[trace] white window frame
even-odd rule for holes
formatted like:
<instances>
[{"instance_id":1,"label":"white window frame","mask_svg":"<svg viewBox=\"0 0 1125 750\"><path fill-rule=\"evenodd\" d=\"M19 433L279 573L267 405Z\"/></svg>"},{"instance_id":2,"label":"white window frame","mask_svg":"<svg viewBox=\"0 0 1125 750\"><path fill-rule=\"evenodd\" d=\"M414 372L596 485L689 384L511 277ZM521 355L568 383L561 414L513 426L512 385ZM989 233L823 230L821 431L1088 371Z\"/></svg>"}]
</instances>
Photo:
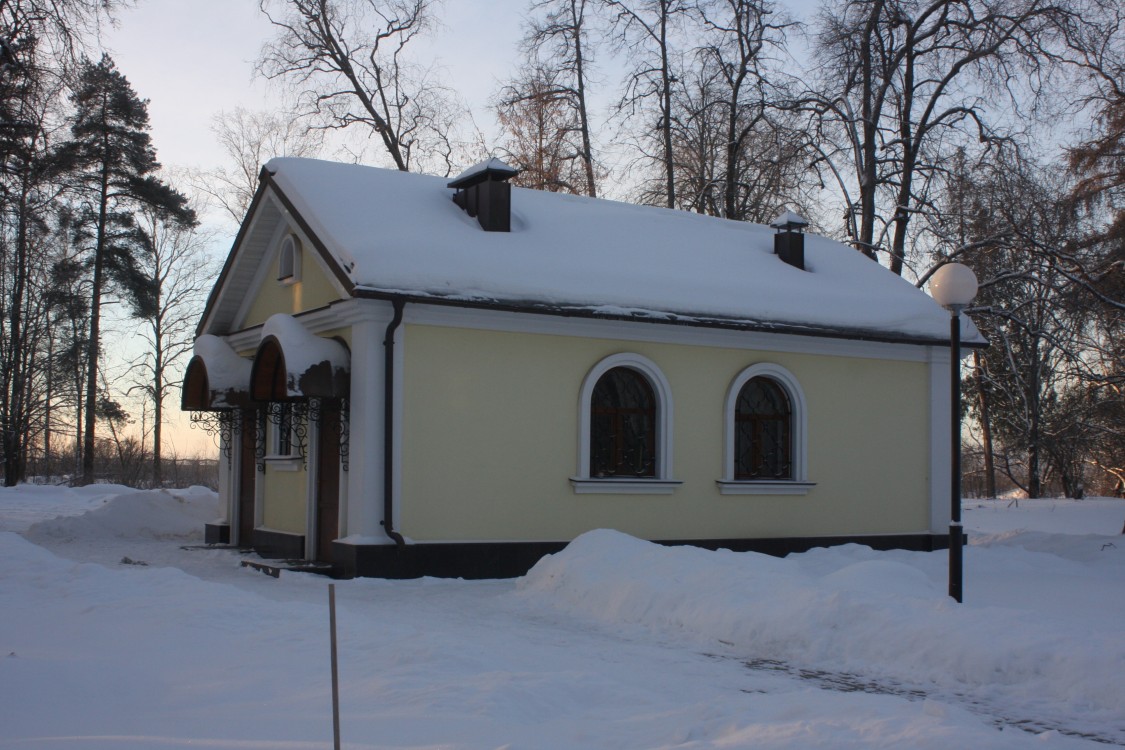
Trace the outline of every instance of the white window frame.
<instances>
[{"instance_id":1,"label":"white window frame","mask_svg":"<svg viewBox=\"0 0 1125 750\"><path fill-rule=\"evenodd\" d=\"M303 462L300 453L294 449L297 442L297 438L295 429L296 417L293 412L293 404L288 402L282 402L282 408L289 409L289 449L288 453L282 453L282 432L281 425L276 423L271 419L267 419L268 430L269 452L264 458L274 469L285 471L298 471L302 466Z\"/></svg>"},{"instance_id":2,"label":"white window frame","mask_svg":"<svg viewBox=\"0 0 1125 750\"><path fill-rule=\"evenodd\" d=\"M289 233L284 236L279 244L278 257L278 273L277 280L279 284L286 286L293 285L300 281L301 277L302 243L295 233Z\"/></svg>"},{"instance_id":3,"label":"white window frame","mask_svg":"<svg viewBox=\"0 0 1125 750\"><path fill-rule=\"evenodd\" d=\"M611 355L601 360L588 372L582 384L579 399L578 463L576 476L570 478L575 494L670 494L683 482L672 478L673 456L673 404L670 384L658 366L646 357L635 353L627 352ZM655 430L656 434L656 457L655 476L651 478L598 478L590 476L591 422L591 404L594 388L605 373L619 367L631 369L643 376L652 388L656 402Z\"/></svg>"},{"instance_id":4,"label":"white window frame","mask_svg":"<svg viewBox=\"0 0 1125 750\"><path fill-rule=\"evenodd\" d=\"M789 370L775 363L763 362L748 366L736 376L729 386L724 406L724 439L723 478L716 481L722 495L806 495L815 483L808 481L807 432L807 406L805 396L798 380ZM735 480L735 435L737 402L742 388L754 377L765 377L777 383L785 392L789 400L791 412L790 448L793 479L763 479Z\"/></svg>"}]
</instances>

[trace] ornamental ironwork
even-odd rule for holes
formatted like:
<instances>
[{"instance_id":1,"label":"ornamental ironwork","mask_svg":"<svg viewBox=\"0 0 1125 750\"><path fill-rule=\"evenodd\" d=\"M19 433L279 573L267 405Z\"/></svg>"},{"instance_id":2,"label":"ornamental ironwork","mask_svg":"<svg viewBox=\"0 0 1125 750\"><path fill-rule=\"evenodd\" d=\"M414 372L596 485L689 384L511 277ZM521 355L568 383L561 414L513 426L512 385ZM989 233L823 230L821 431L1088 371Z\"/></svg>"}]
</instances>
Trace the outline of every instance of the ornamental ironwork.
<instances>
[{"instance_id":1,"label":"ornamental ironwork","mask_svg":"<svg viewBox=\"0 0 1125 750\"><path fill-rule=\"evenodd\" d=\"M190 411L190 427L200 429L212 437L218 437L221 450L229 465L232 455L233 436L238 414L233 410L223 410L219 411Z\"/></svg>"},{"instance_id":2,"label":"ornamental ironwork","mask_svg":"<svg viewBox=\"0 0 1125 750\"><path fill-rule=\"evenodd\" d=\"M266 429L267 415L265 409L257 409L254 414L255 452L255 460L257 471L264 474L265 470L266 440Z\"/></svg>"},{"instance_id":3,"label":"ornamental ironwork","mask_svg":"<svg viewBox=\"0 0 1125 750\"><path fill-rule=\"evenodd\" d=\"M278 436L276 451L277 455L299 457L304 461L307 460L309 405L305 402L275 402L268 403L264 411L265 420L274 426Z\"/></svg>"},{"instance_id":4,"label":"ornamental ironwork","mask_svg":"<svg viewBox=\"0 0 1125 750\"><path fill-rule=\"evenodd\" d=\"M339 441L341 468L345 472L349 472L350 430L350 403L348 399L341 399L339 402Z\"/></svg>"},{"instance_id":5,"label":"ornamental ironwork","mask_svg":"<svg viewBox=\"0 0 1125 750\"><path fill-rule=\"evenodd\" d=\"M330 432L325 438L338 440L342 471L349 471L350 449L349 401L345 399L322 399L314 398L304 402L270 402L258 411L256 450L256 458L259 471L264 472L267 452L266 433L268 425L272 425L277 434L276 453L280 456L299 457L307 469L310 429L313 424Z\"/></svg>"}]
</instances>

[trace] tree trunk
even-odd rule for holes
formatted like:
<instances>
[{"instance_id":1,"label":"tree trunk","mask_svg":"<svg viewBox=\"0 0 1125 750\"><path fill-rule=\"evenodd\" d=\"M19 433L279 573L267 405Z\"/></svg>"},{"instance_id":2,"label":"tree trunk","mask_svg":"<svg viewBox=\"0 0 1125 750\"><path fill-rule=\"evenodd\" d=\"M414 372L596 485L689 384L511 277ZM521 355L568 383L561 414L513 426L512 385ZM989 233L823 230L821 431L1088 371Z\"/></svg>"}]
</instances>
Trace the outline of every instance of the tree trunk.
<instances>
[{"instance_id":1,"label":"tree trunk","mask_svg":"<svg viewBox=\"0 0 1125 750\"><path fill-rule=\"evenodd\" d=\"M164 367L160 343L163 337L156 337L154 368L154 389L153 393L154 411L153 440L153 487L159 488L163 486L162 460L162 432L164 385L163 381Z\"/></svg>"},{"instance_id":2,"label":"tree trunk","mask_svg":"<svg viewBox=\"0 0 1125 750\"><path fill-rule=\"evenodd\" d=\"M587 183L586 194L595 198L597 194L593 164L591 140L585 92L584 55L582 48L582 27L584 23L584 6L581 22L577 8L577 0L572 0L571 8L574 36L573 41L575 53L576 75L576 90L578 99L582 146L582 157Z\"/></svg>"},{"instance_id":3,"label":"tree trunk","mask_svg":"<svg viewBox=\"0 0 1125 750\"><path fill-rule=\"evenodd\" d=\"M1040 463L1040 395L1038 345L1032 344L1032 369L1030 374L1031 382L1028 389L1030 419L1028 439L1028 494L1031 499L1041 497Z\"/></svg>"},{"instance_id":4,"label":"tree trunk","mask_svg":"<svg viewBox=\"0 0 1125 750\"><path fill-rule=\"evenodd\" d=\"M877 149L879 140L878 123L880 107L876 106L875 75L871 44L876 34L883 8L883 2L874 2L865 27L863 41L860 45L862 96L861 110L862 128L862 163L859 177L860 217L860 234L858 238L859 250L875 260L874 235L877 179Z\"/></svg>"},{"instance_id":5,"label":"tree trunk","mask_svg":"<svg viewBox=\"0 0 1125 750\"><path fill-rule=\"evenodd\" d=\"M94 269L91 294L90 321L90 334L88 344L87 376L85 405L86 407L82 457L82 484L92 484L94 478L97 389L100 346L100 301L102 293L107 220L109 177L108 135L104 140L105 146L101 182L99 213L94 259Z\"/></svg>"},{"instance_id":6,"label":"tree trunk","mask_svg":"<svg viewBox=\"0 0 1125 750\"><path fill-rule=\"evenodd\" d=\"M21 427L23 413L27 400L24 392L25 382L21 359L24 346L23 308L26 285L28 244L28 210L27 199L30 188L25 173L21 186L17 223L15 270L10 301L9 345L4 369L6 390L5 400L3 440L4 462L4 486L13 487L24 478L26 466L26 432Z\"/></svg>"},{"instance_id":7,"label":"tree trunk","mask_svg":"<svg viewBox=\"0 0 1125 750\"><path fill-rule=\"evenodd\" d=\"M51 456L51 442L54 368L54 337L48 320L47 333L48 347L46 367L46 375L44 409L43 447L44 463L48 475L54 472Z\"/></svg>"},{"instance_id":8,"label":"tree trunk","mask_svg":"<svg viewBox=\"0 0 1125 750\"><path fill-rule=\"evenodd\" d=\"M664 149L664 155L666 176L667 208L675 208L676 203L675 186L675 175L671 123L672 104L671 99L671 75L668 51L667 28L669 11L668 0L660 0L660 32L661 80L662 87L661 96L662 121L661 125Z\"/></svg>"},{"instance_id":9,"label":"tree trunk","mask_svg":"<svg viewBox=\"0 0 1125 750\"><path fill-rule=\"evenodd\" d=\"M986 497L996 498L996 480L994 460L994 453L988 397L979 350L974 350L973 354L979 406L985 471L985 485Z\"/></svg>"}]
</instances>

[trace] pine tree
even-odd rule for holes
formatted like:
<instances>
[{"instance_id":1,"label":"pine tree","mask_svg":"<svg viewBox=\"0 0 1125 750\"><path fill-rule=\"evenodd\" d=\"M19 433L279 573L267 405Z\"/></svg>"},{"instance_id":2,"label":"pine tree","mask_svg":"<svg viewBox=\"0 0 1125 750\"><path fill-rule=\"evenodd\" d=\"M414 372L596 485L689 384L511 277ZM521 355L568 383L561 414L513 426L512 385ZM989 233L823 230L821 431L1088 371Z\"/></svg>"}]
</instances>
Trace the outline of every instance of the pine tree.
<instances>
[{"instance_id":1,"label":"pine tree","mask_svg":"<svg viewBox=\"0 0 1125 750\"><path fill-rule=\"evenodd\" d=\"M82 457L82 482L93 482L97 410L89 406L99 403L100 310L104 295L115 290L138 316L151 316L155 303L151 280L139 267L137 259L147 242L134 214L145 206L185 225L195 224L195 216L187 204L187 198L153 175L159 167L149 133L147 101L140 99L109 57L104 54L99 62L84 61L72 99L75 111L71 129L77 163L77 188L83 199L77 225L76 243L85 250L91 282L84 427Z\"/></svg>"}]
</instances>

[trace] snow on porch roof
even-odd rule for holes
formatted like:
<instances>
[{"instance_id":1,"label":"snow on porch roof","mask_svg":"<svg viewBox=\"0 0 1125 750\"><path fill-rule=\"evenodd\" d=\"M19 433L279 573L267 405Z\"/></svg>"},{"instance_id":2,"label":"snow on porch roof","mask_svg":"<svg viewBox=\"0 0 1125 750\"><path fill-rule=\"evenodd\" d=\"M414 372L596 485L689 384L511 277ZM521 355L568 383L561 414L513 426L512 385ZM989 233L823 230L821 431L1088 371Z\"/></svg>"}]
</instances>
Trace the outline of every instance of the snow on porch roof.
<instances>
[{"instance_id":1,"label":"snow on porch roof","mask_svg":"<svg viewBox=\"0 0 1125 750\"><path fill-rule=\"evenodd\" d=\"M196 338L193 348L193 357L186 368L181 405L184 410L223 410L245 405L249 399L251 361L241 357L220 337L205 334Z\"/></svg>"},{"instance_id":2,"label":"snow on porch roof","mask_svg":"<svg viewBox=\"0 0 1125 750\"><path fill-rule=\"evenodd\" d=\"M309 398L340 398L348 396L350 372L350 355L345 346L338 341L314 335L292 316L278 312L266 320L261 331L261 339L251 372L251 396L258 401L278 401Z\"/></svg>"},{"instance_id":3,"label":"snow on porch roof","mask_svg":"<svg viewBox=\"0 0 1125 750\"><path fill-rule=\"evenodd\" d=\"M806 271L788 265L773 253L773 228L685 212L519 188L512 189L511 232L486 232L454 203L445 178L312 159L276 158L266 164L271 179L362 292L397 293L469 302L585 311L600 314L730 323L798 332L837 332L847 336L948 341L949 316L926 293L845 245L819 236L805 235ZM969 323L965 343L983 342Z\"/></svg>"}]
</instances>

